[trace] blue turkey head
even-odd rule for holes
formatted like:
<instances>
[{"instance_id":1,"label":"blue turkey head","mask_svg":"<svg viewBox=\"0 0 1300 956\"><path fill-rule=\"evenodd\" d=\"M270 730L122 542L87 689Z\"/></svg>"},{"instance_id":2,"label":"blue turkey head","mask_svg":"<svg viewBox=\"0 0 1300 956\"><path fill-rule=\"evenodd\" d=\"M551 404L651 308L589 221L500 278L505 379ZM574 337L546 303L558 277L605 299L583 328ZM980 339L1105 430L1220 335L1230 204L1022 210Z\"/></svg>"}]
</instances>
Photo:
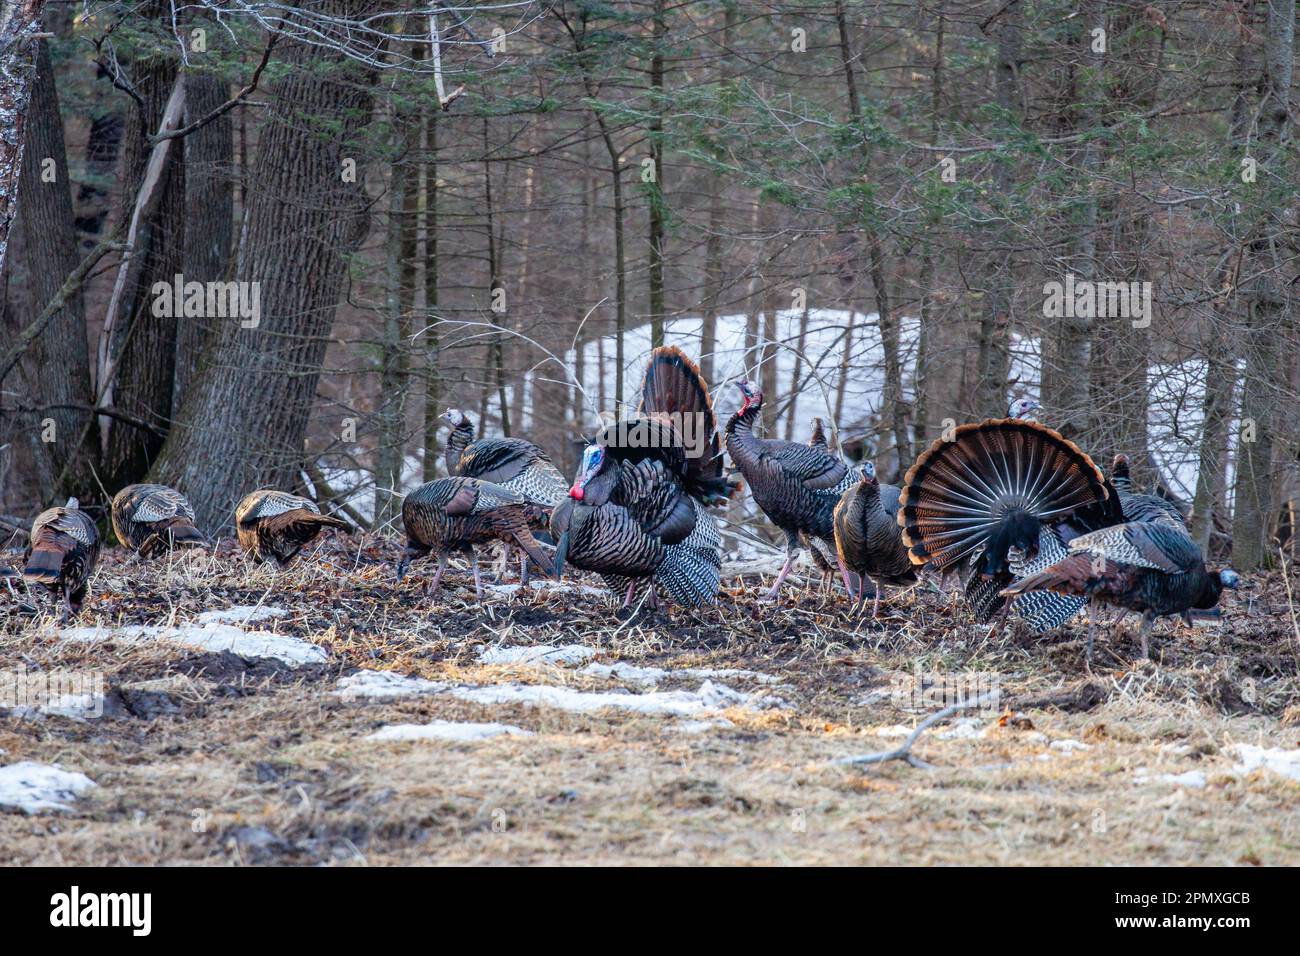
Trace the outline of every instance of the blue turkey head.
<instances>
[{"instance_id":1,"label":"blue turkey head","mask_svg":"<svg viewBox=\"0 0 1300 956\"><path fill-rule=\"evenodd\" d=\"M750 408L761 405L763 401L763 395L761 390L744 378L736 383L742 395L743 400L741 410L742 414Z\"/></svg>"},{"instance_id":2,"label":"blue turkey head","mask_svg":"<svg viewBox=\"0 0 1300 956\"><path fill-rule=\"evenodd\" d=\"M873 462L869 461L864 461L862 467L862 478L864 482L871 483L875 483L877 479L876 470Z\"/></svg>"},{"instance_id":3,"label":"blue turkey head","mask_svg":"<svg viewBox=\"0 0 1300 956\"><path fill-rule=\"evenodd\" d=\"M1236 589L1240 586L1240 578L1235 570L1228 568L1224 568L1219 573L1220 582L1225 588Z\"/></svg>"},{"instance_id":4,"label":"blue turkey head","mask_svg":"<svg viewBox=\"0 0 1300 956\"><path fill-rule=\"evenodd\" d=\"M569 492L570 497L581 502L585 496L586 485L600 472L605 459L605 448L600 445L589 445L584 451L578 474Z\"/></svg>"}]
</instances>

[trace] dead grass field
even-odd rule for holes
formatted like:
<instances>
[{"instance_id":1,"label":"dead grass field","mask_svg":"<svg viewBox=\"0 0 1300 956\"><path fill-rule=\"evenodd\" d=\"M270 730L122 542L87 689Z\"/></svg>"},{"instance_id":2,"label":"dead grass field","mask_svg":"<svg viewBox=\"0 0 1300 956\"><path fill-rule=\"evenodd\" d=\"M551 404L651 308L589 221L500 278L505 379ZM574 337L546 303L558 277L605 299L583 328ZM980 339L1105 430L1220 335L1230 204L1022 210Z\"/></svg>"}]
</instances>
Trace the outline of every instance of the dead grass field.
<instances>
[{"instance_id":1,"label":"dead grass field","mask_svg":"<svg viewBox=\"0 0 1300 956\"><path fill-rule=\"evenodd\" d=\"M627 614L575 585L475 603L465 573L452 574L436 604L425 600L423 572L393 585L390 543L352 549L329 542L288 574L250 568L228 548L147 565L129 564L119 550L106 551L80 625L184 624L208 609L260 604L289 612L245 626L306 639L328 651L327 661L300 666L188 648L168 639L64 642L55 621L24 613L0 590L0 666L103 671L110 690L103 718L0 715L0 764L32 760L86 773L97 785L63 814L0 813L0 861L9 864L410 864L414 863L811 864L1300 864L1300 784L1270 769L1239 770L1238 744L1300 749L1300 641L1282 577L1260 578L1226 599L1222 622L1194 628L1164 621L1155 630L1152 662L1136 662L1136 617L1122 634L1106 628L1091 673L1083 665L1081 622L1045 639L1010 633L993 639L929 586L891 595L882 622L849 619L842 594L792 589L779 607L759 604L757 578L734 580L717 608ZM678 669L741 669L764 675L711 678L751 700L697 718L475 702L446 692L381 701L337 695L338 679L361 669L390 671L452 685L550 685L580 690L649 692L649 684L583 673L582 666L483 663L480 648L543 644L592 648L590 662L668 668L654 689L696 691L703 681ZM917 667L928 676L986 673L1002 694L998 708L947 721L923 735L915 752L939 768L925 771L898 761L868 768L835 765L836 758L893 748L928 712L910 697ZM382 726L434 720L501 722L533 733L467 742L366 740Z\"/></svg>"}]
</instances>

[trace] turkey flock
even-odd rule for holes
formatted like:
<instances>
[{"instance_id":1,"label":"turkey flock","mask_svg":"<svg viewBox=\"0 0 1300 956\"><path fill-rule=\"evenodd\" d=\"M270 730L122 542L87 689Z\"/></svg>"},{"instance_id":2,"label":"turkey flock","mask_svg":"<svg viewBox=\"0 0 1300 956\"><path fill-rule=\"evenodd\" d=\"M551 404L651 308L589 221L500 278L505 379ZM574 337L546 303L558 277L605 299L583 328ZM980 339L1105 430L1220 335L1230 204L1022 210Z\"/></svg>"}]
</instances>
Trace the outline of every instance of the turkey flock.
<instances>
[{"instance_id":1,"label":"turkey flock","mask_svg":"<svg viewBox=\"0 0 1300 956\"><path fill-rule=\"evenodd\" d=\"M1034 634L1058 627L1089 605L1087 658L1090 662L1099 604L1141 613L1141 652L1148 657L1148 633L1156 617L1210 610L1239 579L1230 568L1211 574L1178 509L1167 499L1133 490L1126 457L1116 456L1108 478L1077 445L1033 418L1038 404L1021 398L1005 418L958 426L921 453L898 487L879 482L872 461L850 465L829 450L820 418L808 444L758 437L765 397L751 382L739 381L741 405L720 430L706 383L694 362L676 346L653 351L644 374L636 416L608 426L587 445L571 485L536 444L517 438L476 438L471 420L462 411L447 411L446 477L425 483L406 497L401 511L408 541L395 570L399 581L416 558L436 561L428 593L437 592L450 557L460 553L470 561L477 596L483 595L477 548L495 541L520 551L520 580L527 585L530 564L558 579L567 565L599 575L628 608L640 600L655 607L661 592L689 608L715 602L721 585L722 539L711 509L727 504L746 484L757 506L785 536L785 562L762 600L775 602L801 550L807 547L828 580L838 571L855 611L871 599L878 618L884 586L914 584L927 569L943 579L957 575L974 618L1001 626L1012 613ZM80 611L101 545L96 526L74 499L40 514L32 524L22 577L61 594L63 621ZM285 566L326 528L350 528L306 498L274 489L258 489L240 501L234 513L238 544L253 560ZM144 558L207 543L183 494L160 484L134 484L113 498L110 518L118 541ZM550 534L553 550L538 540Z\"/></svg>"}]
</instances>

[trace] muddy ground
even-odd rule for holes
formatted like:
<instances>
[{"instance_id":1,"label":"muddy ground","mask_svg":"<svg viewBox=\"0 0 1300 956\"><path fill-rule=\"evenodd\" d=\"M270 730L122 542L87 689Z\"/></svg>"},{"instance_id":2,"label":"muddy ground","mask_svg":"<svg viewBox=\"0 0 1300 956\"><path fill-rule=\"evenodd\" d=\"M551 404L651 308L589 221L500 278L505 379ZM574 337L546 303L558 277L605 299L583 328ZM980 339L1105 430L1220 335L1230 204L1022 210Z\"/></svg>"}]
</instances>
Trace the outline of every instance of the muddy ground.
<instances>
[{"instance_id":1,"label":"muddy ground","mask_svg":"<svg viewBox=\"0 0 1300 956\"><path fill-rule=\"evenodd\" d=\"M230 547L144 564L107 549L78 627L97 627L94 639L68 640L45 603L35 616L0 589L0 667L9 672L103 672L103 716L0 708L0 764L34 761L86 774L96 784L57 812L0 812L0 860L6 864L813 863L990 864L1300 864L1300 782L1288 775L1289 752L1300 749L1300 624L1282 575L1257 577L1225 599L1223 620L1198 627L1163 621L1154 631L1151 662L1137 661L1136 619L1103 628L1092 668L1084 666L1081 620L1046 638L1010 631L993 637L932 584L890 592L880 621L850 616L842 593L800 584L775 606L757 600L770 575L732 577L717 608L620 611L591 578L526 592L496 588L479 604L463 570L430 602L423 568L397 586L390 573L395 544L328 541L286 574L249 566ZM302 639L324 651L304 664L196 646L184 637L202 612L256 606L266 614L225 627ZM997 692L995 704L955 715L924 732L913 749L926 768L898 760L865 767L835 763L844 757L891 750L951 694ZM367 740L384 727L435 721L504 724L518 731L474 740ZM340 693L358 671L382 671L432 682L412 696L379 698ZM570 710L582 693L636 694L668 713L618 709ZM539 644L570 649L559 663L479 656ZM1273 768L1251 766L1252 746L1276 752ZM528 702L538 687L560 688L549 704ZM592 664L661 668L664 672L592 669Z\"/></svg>"}]
</instances>

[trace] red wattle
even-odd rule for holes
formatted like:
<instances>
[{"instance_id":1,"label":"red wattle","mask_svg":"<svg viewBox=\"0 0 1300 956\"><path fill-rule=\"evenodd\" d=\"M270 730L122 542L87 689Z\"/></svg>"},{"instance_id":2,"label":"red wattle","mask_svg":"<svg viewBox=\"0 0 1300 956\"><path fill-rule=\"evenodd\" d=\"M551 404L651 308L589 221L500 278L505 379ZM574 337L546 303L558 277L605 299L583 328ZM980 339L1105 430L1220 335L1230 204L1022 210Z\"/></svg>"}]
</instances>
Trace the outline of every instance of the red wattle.
<instances>
[{"instance_id":1,"label":"red wattle","mask_svg":"<svg viewBox=\"0 0 1300 956\"><path fill-rule=\"evenodd\" d=\"M576 484L571 487L569 493L570 497L579 501L583 500L585 493L584 489Z\"/></svg>"}]
</instances>

